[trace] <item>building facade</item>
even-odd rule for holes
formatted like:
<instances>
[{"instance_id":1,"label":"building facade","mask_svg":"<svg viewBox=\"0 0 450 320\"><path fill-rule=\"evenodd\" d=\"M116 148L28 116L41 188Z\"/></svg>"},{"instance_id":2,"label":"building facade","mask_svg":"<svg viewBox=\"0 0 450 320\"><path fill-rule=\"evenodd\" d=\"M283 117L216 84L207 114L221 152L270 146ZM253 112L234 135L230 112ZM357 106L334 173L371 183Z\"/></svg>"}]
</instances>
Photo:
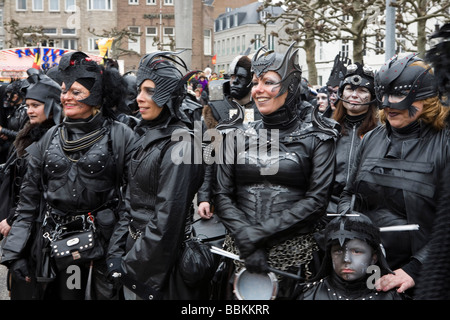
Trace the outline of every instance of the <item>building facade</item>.
<instances>
[{"instance_id":1,"label":"building facade","mask_svg":"<svg viewBox=\"0 0 450 320\"><path fill-rule=\"evenodd\" d=\"M269 49L278 52L284 52L288 47L278 44L278 37L287 37L279 23L268 24L266 31L259 21L264 21L266 15L269 13L273 16L279 16L284 10L279 7L269 7L261 11L257 9L262 5L256 1L247 5L233 9L221 14L215 19L214 30L214 53L216 56L216 63L214 71L219 72L223 71L228 72L229 65L236 56L245 53L250 55L256 51L260 46L265 45ZM279 34L275 37L273 34Z\"/></svg>"}]
</instances>

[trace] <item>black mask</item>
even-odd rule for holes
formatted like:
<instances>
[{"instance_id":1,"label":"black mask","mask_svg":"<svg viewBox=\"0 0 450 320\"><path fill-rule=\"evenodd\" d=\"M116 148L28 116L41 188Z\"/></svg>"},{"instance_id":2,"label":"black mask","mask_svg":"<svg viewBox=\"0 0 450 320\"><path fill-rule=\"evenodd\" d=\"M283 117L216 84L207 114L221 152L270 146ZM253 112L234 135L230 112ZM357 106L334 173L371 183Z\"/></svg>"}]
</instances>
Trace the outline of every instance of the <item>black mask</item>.
<instances>
[{"instance_id":1,"label":"black mask","mask_svg":"<svg viewBox=\"0 0 450 320\"><path fill-rule=\"evenodd\" d=\"M240 66L237 66L235 72L231 77L231 83L230 87L231 91L231 96L236 99L239 100L245 97L250 92L251 88L250 84L252 80L252 76L250 71Z\"/></svg>"}]
</instances>

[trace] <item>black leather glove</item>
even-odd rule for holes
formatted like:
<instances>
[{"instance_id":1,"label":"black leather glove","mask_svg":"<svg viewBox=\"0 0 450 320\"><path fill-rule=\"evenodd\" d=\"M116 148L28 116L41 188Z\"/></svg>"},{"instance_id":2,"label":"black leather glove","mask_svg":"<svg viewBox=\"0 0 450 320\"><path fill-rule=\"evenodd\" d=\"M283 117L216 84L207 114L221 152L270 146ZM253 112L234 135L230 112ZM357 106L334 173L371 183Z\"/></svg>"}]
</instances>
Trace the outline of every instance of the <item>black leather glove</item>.
<instances>
[{"instance_id":1,"label":"black leather glove","mask_svg":"<svg viewBox=\"0 0 450 320\"><path fill-rule=\"evenodd\" d=\"M121 267L121 264L122 258L111 258L113 259L109 259L106 261L107 269L107 273L106 275L109 280L116 280L121 277L123 271Z\"/></svg>"},{"instance_id":2,"label":"black leather glove","mask_svg":"<svg viewBox=\"0 0 450 320\"><path fill-rule=\"evenodd\" d=\"M28 268L28 264L26 259L21 258L11 263L10 268L10 269L14 274L17 278L27 282L31 280L30 277L30 273Z\"/></svg>"},{"instance_id":3,"label":"black leather glove","mask_svg":"<svg viewBox=\"0 0 450 320\"><path fill-rule=\"evenodd\" d=\"M264 249L257 249L257 250L248 256L245 260L245 266L248 271L252 273L265 273L269 272L269 267L267 261L267 255Z\"/></svg>"}]
</instances>

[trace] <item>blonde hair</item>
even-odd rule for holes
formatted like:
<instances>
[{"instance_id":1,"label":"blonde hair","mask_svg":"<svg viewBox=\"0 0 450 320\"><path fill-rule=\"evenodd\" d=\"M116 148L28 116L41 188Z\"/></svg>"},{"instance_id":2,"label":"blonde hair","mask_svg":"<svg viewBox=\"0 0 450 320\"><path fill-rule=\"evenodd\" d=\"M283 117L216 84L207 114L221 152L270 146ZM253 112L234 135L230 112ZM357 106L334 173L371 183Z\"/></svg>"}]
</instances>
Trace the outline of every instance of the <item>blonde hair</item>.
<instances>
[{"instance_id":1,"label":"blonde hair","mask_svg":"<svg viewBox=\"0 0 450 320\"><path fill-rule=\"evenodd\" d=\"M440 100L438 95L418 101L423 101L423 112L419 115L418 120L430 125L437 130L442 130L446 125L446 120L448 117L449 112L449 108L445 107ZM419 66L425 69L431 67L422 60L412 62L410 66ZM386 116L384 110L380 110L379 115L381 122L386 123ZM431 68L429 71L430 74L435 74Z\"/></svg>"},{"instance_id":2,"label":"blonde hair","mask_svg":"<svg viewBox=\"0 0 450 320\"><path fill-rule=\"evenodd\" d=\"M430 125L437 130L442 130L446 125L446 120L448 117L450 109L444 106L441 102L438 96L434 96L423 100L423 112L419 115L418 120L422 121L425 123ZM380 121L386 124L386 116L384 110L380 110Z\"/></svg>"}]
</instances>

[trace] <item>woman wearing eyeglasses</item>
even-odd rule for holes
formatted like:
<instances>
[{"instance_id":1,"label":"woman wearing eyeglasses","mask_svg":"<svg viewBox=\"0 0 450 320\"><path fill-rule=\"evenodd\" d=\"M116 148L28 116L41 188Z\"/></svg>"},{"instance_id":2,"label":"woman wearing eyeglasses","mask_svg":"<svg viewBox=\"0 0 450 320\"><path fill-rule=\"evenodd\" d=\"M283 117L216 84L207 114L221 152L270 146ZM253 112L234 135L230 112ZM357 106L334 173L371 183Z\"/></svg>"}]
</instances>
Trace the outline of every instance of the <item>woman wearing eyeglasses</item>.
<instances>
[{"instance_id":1,"label":"woman wearing eyeglasses","mask_svg":"<svg viewBox=\"0 0 450 320\"><path fill-rule=\"evenodd\" d=\"M336 213L339 197L348 180L350 168L352 167L357 149L363 136L379 124L378 111L374 87L374 74L372 68L356 63L347 66L347 71L343 80L338 90L338 100L333 117L341 126L341 134L337 143L336 152L336 176L331 199L328 205L327 212L332 213Z\"/></svg>"},{"instance_id":2,"label":"woman wearing eyeglasses","mask_svg":"<svg viewBox=\"0 0 450 320\"><path fill-rule=\"evenodd\" d=\"M429 246L428 242L435 217L439 178L449 160L450 148L449 129L446 122L450 111L440 103L436 80L431 67L413 53L401 59L393 58L380 68L375 77L375 88L380 110L380 120L384 123L365 135L361 142L349 180L341 196L338 208L338 213L345 213L352 209L351 198L355 195L354 209L367 215L377 227L382 227L415 224L420 225L418 230L399 232L383 232L381 240L386 252L387 261L395 274L384 275L377 284L377 289L385 291L395 288L400 292L405 291L414 298L414 287L422 266L428 255Z\"/></svg>"}]
</instances>

